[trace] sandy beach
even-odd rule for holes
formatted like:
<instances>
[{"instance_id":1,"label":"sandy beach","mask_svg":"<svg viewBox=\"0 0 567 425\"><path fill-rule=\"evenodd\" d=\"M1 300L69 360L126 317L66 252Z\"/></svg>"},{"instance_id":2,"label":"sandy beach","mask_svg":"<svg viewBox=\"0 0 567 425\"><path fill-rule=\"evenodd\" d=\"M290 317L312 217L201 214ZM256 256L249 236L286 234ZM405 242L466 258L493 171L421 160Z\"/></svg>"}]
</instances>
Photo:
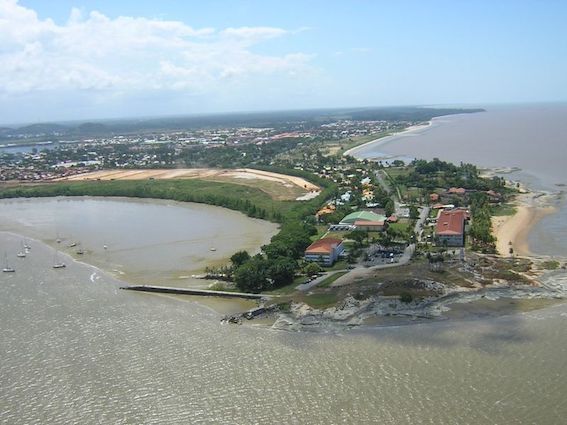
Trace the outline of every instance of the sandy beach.
<instances>
[{"instance_id":1,"label":"sandy beach","mask_svg":"<svg viewBox=\"0 0 567 425\"><path fill-rule=\"evenodd\" d=\"M377 147L390 142L393 137L398 137L402 135L406 135L431 126L431 120L425 124L414 125L406 128L403 131L395 132L387 136L376 139L355 147L347 150L342 154L346 156L346 155L355 156L357 151L371 145Z\"/></svg>"},{"instance_id":2,"label":"sandy beach","mask_svg":"<svg viewBox=\"0 0 567 425\"><path fill-rule=\"evenodd\" d=\"M519 194L514 203L516 210L516 214L509 216L498 216L492 218L493 232L497 240L496 245L498 253L502 256L510 256L510 247L513 251L513 254L517 256L533 256L529 249L528 242L528 236L530 231L536 223L544 217L555 212L555 208L551 206L546 206L541 193L534 192Z\"/></svg>"}]
</instances>

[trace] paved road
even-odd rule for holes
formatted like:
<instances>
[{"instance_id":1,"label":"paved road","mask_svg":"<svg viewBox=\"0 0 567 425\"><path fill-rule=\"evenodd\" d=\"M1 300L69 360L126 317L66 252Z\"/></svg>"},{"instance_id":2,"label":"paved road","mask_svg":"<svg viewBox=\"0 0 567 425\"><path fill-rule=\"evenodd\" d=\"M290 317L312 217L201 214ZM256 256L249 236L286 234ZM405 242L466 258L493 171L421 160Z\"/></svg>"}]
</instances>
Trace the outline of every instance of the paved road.
<instances>
[{"instance_id":1,"label":"paved road","mask_svg":"<svg viewBox=\"0 0 567 425\"><path fill-rule=\"evenodd\" d=\"M417 241L421 241L422 232L423 226L426 220L429 215L430 209L429 207L425 207L420 211L420 215L418 219L415 224L414 231L417 237Z\"/></svg>"}]
</instances>

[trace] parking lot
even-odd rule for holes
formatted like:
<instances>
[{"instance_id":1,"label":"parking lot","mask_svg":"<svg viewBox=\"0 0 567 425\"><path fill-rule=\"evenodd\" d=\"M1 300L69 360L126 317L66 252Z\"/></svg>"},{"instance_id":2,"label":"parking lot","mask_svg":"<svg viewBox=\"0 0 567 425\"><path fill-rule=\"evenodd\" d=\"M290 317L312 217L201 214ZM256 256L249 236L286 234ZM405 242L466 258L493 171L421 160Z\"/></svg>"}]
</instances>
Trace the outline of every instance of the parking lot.
<instances>
[{"instance_id":1,"label":"parking lot","mask_svg":"<svg viewBox=\"0 0 567 425\"><path fill-rule=\"evenodd\" d=\"M379 245L374 245L369 247L364 257L365 259L362 263L364 266L369 267L380 265L391 264L398 263L403 255L404 250L400 247L390 248L386 248Z\"/></svg>"}]
</instances>

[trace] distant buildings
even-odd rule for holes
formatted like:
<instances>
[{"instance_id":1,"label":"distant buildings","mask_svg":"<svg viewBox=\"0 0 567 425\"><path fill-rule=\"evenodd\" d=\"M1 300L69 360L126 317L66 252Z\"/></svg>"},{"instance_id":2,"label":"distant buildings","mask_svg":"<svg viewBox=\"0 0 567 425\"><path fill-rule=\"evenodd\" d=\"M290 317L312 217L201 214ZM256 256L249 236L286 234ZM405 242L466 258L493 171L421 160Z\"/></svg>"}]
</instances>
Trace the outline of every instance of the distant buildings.
<instances>
[{"instance_id":1,"label":"distant buildings","mask_svg":"<svg viewBox=\"0 0 567 425\"><path fill-rule=\"evenodd\" d=\"M332 266L339 256L344 250L343 242L341 239L333 238L324 238L314 242L305 250L304 259L307 261L318 262L326 266Z\"/></svg>"},{"instance_id":2,"label":"distant buildings","mask_svg":"<svg viewBox=\"0 0 567 425\"><path fill-rule=\"evenodd\" d=\"M455 209L453 210L445 210L440 212L437 221L435 234L440 245L444 245L454 247L460 247L464 246L465 226L465 221L467 214L465 210L461 209Z\"/></svg>"}]
</instances>

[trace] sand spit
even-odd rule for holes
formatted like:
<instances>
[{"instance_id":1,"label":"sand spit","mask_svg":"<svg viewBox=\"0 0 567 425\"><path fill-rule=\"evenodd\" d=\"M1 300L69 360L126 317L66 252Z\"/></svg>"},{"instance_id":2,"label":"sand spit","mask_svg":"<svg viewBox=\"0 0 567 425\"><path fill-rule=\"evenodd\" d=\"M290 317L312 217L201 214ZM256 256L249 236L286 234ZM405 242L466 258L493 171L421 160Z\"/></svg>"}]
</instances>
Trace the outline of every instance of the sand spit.
<instances>
[{"instance_id":1,"label":"sand spit","mask_svg":"<svg viewBox=\"0 0 567 425\"><path fill-rule=\"evenodd\" d=\"M405 136L428 127L431 126L431 120L425 124L420 124L411 126L401 131L393 133L387 136L376 139L355 147L349 149L342 154L345 156L349 155L356 157L356 152L371 145L377 147L390 142L394 137Z\"/></svg>"}]
</instances>

